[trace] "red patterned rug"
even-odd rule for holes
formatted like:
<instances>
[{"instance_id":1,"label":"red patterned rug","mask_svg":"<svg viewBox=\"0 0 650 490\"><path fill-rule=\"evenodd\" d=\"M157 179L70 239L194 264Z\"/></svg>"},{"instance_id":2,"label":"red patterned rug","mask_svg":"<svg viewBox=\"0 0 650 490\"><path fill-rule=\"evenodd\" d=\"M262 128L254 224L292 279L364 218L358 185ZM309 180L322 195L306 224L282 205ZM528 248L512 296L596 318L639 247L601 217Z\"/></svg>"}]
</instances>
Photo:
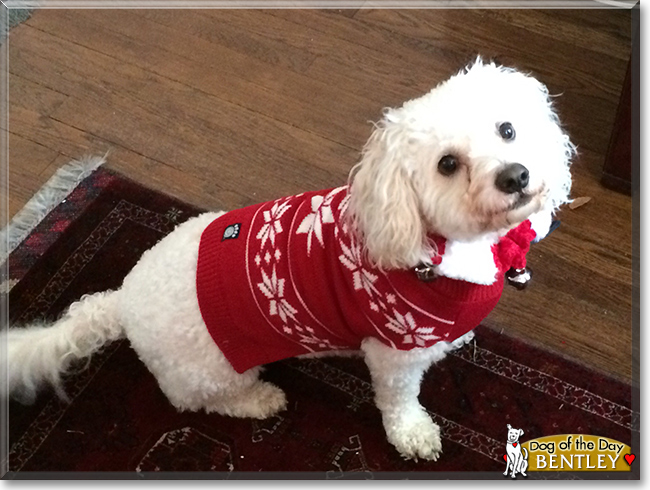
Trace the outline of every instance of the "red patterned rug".
<instances>
[{"instance_id":1,"label":"red patterned rug","mask_svg":"<svg viewBox=\"0 0 650 490\"><path fill-rule=\"evenodd\" d=\"M425 374L420 400L442 429L444 453L438 462L405 462L386 441L379 412L373 405L369 374L361 359L291 360L271 364L263 375L288 393L289 410L266 421L227 418L213 414L176 412L126 341L115 342L94 358L87 369L69 376L65 385L72 403L61 402L51 393L43 393L32 406L9 403L9 478L65 477L67 472L117 472L121 473L88 473L85 477L124 477L161 476L172 478L503 478L506 424L526 429L525 440L554 434L581 433L605 436L631 445L639 436L639 414L631 409L632 388L482 326L477 329L476 343L462 348ZM69 304L84 294L117 287L142 254L181 222L202 211L133 183L102 168L87 179L41 223L10 257L11 278L20 280L9 293L11 323L24 323L39 319L55 319ZM553 478L551 473L531 473L529 478ZM585 474L556 474L562 478Z\"/></svg>"}]
</instances>

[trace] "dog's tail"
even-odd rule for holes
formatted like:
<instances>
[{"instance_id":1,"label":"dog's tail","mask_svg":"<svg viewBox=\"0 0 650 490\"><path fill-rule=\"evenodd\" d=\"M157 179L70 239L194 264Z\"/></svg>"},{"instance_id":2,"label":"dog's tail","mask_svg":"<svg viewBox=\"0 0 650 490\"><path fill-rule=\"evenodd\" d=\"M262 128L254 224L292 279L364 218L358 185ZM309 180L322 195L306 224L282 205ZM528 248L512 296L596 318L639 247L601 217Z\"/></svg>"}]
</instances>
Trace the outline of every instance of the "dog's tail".
<instances>
[{"instance_id":1,"label":"dog's tail","mask_svg":"<svg viewBox=\"0 0 650 490\"><path fill-rule=\"evenodd\" d=\"M524 452L525 453L523 457L526 460L528 460L528 452L525 447L522 446L522 452Z\"/></svg>"},{"instance_id":2,"label":"dog's tail","mask_svg":"<svg viewBox=\"0 0 650 490\"><path fill-rule=\"evenodd\" d=\"M51 325L41 324L34 324L24 327L13 327L2 333L7 346L8 384L3 389L10 396L24 403L33 402L39 388L48 383L52 385L60 397L67 400L61 384L61 375L77 360L87 358L99 350L106 344L121 337L123 332L118 320L117 305L118 291L108 291L85 296L71 305L63 317Z\"/></svg>"}]
</instances>

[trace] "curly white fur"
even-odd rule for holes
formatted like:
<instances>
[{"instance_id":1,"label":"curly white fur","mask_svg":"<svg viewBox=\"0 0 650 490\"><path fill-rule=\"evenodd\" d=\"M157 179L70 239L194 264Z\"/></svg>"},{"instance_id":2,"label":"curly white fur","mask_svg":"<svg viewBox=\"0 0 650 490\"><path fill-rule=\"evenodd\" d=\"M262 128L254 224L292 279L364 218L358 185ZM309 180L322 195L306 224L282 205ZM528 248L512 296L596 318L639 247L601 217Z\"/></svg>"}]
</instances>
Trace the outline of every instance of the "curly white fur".
<instances>
[{"instance_id":1,"label":"curly white fur","mask_svg":"<svg viewBox=\"0 0 650 490\"><path fill-rule=\"evenodd\" d=\"M545 87L528 75L479 61L422 97L405 103L402 108L387 110L364 149L362 159L351 176L351 218L364 244L369 259L381 267L409 268L430 257L433 248L426 236L433 231L448 238L447 249L437 273L483 284L494 282L494 264L488 260L491 245L512 227L532 215L539 239L547 233L552 212L567 199L570 186L569 161L575 149L559 126ZM73 360L87 357L110 341L125 335L173 405L180 410L204 410L233 416L265 418L286 407L286 397L280 388L258 379L259 367L237 374L210 336L200 314L196 291L196 272L201 232L220 214L207 213L186 222L144 254L118 291L90 295L73 304L63 318L49 327L14 328L5 333L8 342L9 392L29 400L44 381L60 387L60 376ZM428 349L394 350L371 338L364 340L361 349L371 374L388 439L405 458L437 459L442 451L440 431L417 401L422 374L450 350L473 338L471 333L451 343L441 342ZM529 200L516 207L519 197L495 189L495 175L504 164L514 162L523 164L530 170ZM444 176L437 171L437 162L446 154L455 154L461 165L456 175ZM516 140L504 143L495 128L504 121L512 122L517 132Z\"/></svg>"}]
</instances>

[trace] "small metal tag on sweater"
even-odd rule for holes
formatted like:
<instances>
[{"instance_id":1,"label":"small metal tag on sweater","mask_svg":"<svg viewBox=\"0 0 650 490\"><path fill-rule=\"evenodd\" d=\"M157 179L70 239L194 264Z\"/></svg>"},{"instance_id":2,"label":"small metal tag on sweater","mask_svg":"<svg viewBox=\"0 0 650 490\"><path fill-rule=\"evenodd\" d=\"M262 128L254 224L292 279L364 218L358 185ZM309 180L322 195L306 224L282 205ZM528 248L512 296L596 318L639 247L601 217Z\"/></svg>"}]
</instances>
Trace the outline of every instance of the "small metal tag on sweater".
<instances>
[{"instance_id":1,"label":"small metal tag on sweater","mask_svg":"<svg viewBox=\"0 0 650 490\"><path fill-rule=\"evenodd\" d=\"M433 265L420 264L414 268L419 280L426 282L430 282L434 281L437 277L435 273Z\"/></svg>"}]
</instances>

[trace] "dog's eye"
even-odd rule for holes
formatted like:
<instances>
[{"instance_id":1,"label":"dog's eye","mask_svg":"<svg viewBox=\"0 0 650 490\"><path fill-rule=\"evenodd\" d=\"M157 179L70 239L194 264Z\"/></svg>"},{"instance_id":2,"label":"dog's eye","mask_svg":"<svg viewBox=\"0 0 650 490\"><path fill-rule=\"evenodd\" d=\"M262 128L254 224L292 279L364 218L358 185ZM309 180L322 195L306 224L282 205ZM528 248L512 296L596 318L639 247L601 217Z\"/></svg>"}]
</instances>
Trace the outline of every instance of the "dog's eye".
<instances>
[{"instance_id":1,"label":"dog's eye","mask_svg":"<svg viewBox=\"0 0 650 490\"><path fill-rule=\"evenodd\" d=\"M516 134L514 128L512 124L508 122L504 122L499 125L498 128L499 133L502 138L507 141L511 141L515 139Z\"/></svg>"},{"instance_id":2,"label":"dog's eye","mask_svg":"<svg viewBox=\"0 0 650 490\"><path fill-rule=\"evenodd\" d=\"M457 158L452 155L447 155L442 157L438 163L438 170L442 175L446 176L450 176L455 173L458 167L458 163Z\"/></svg>"}]
</instances>

